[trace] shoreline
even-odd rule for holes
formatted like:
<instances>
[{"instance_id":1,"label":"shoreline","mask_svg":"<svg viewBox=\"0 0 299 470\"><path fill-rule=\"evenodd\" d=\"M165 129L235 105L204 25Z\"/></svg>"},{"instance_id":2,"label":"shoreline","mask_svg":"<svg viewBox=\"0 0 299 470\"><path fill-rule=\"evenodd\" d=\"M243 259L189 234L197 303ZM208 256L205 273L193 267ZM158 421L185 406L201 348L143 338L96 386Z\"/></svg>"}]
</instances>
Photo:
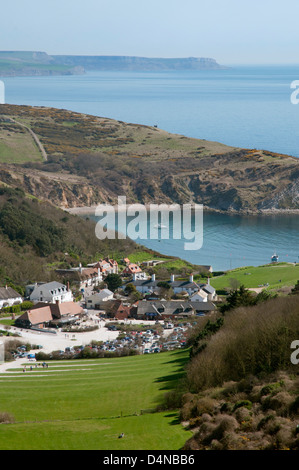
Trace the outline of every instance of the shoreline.
<instances>
[{"instance_id":1,"label":"shoreline","mask_svg":"<svg viewBox=\"0 0 299 470\"><path fill-rule=\"evenodd\" d=\"M232 216L256 216L289 215L299 215L299 209L269 209L257 211L253 212L254 211L222 211L217 209L213 209L208 207L203 207L204 212L209 213ZM98 206L103 203L97 205L85 206L80 206L69 208L62 208L62 210L74 215L86 215L91 214L95 215L95 212ZM142 204L137 202L137 203L128 204L122 208L125 209L133 204L140 204L149 210L151 204ZM107 204L107 206L113 207L116 212L119 210L118 205Z\"/></svg>"}]
</instances>

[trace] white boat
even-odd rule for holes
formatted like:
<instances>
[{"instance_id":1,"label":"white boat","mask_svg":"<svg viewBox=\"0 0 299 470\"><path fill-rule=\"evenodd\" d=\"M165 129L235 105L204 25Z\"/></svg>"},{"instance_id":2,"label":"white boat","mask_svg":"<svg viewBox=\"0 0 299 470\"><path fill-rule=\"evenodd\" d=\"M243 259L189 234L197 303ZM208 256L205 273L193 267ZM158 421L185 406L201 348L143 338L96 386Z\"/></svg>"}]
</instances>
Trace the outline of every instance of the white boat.
<instances>
[{"instance_id":1,"label":"white boat","mask_svg":"<svg viewBox=\"0 0 299 470\"><path fill-rule=\"evenodd\" d=\"M155 225L154 228L167 228L167 226L160 223L159 223Z\"/></svg>"},{"instance_id":2,"label":"white boat","mask_svg":"<svg viewBox=\"0 0 299 470\"><path fill-rule=\"evenodd\" d=\"M273 262L278 262L279 257L276 253L276 252L272 255L271 260Z\"/></svg>"}]
</instances>

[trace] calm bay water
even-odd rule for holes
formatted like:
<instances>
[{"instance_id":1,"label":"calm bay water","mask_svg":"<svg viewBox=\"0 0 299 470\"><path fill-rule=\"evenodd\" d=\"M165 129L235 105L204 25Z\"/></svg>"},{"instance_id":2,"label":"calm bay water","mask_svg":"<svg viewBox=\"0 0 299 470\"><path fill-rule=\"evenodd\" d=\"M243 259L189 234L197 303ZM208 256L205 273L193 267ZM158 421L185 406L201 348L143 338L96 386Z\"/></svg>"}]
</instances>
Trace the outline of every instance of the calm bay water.
<instances>
[{"instance_id":1,"label":"calm bay water","mask_svg":"<svg viewBox=\"0 0 299 470\"><path fill-rule=\"evenodd\" d=\"M155 125L167 131L197 138L222 142L228 145L269 150L299 157L299 105L291 105L291 82L299 79L299 66L247 67L243 66L219 71L174 72L95 72L80 76L3 78L6 90L6 103L54 107L146 125ZM202 249L197 252L185 251L181 240L140 240L143 244L166 254L178 256L198 264L211 264L215 270L229 269L237 266L258 265L269 262L274 250L278 253L281 261L299 261L299 246L297 237L299 232L299 217L295 215L269 216L230 216L204 213L204 241Z\"/></svg>"},{"instance_id":2,"label":"calm bay water","mask_svg":"<svg viewBox=\"0 0 299 470\"><path fill-rule=\"evenodd\" d=\"M182 238L178 240L173 238L173 229L171 217L168 225L170 236L168 240L161 239L161 233L158 239L149 239L150 216L146 217L148 230L147 238L138 239L135 241L149 248L170 256L177 256L194 264L205 265L212 265L213 270L226 270L243 266L257 266L270 263L272 254L276 251L279 256L279 261L292 262L299 262L299 245L298 241L299 227L299 217L291 215L243 216L216 214L204 211L203 218L203 244L201 249L194 251L184 250L184 242L189 240ZM101 219L89 214L88 217L97 221ZM129 217L126 222L130 223L134 218ZM192 219L192 230L194 230L194 219ZM116 230L118 230L117 217L116 218Z\"/></svg>"}]
</instances>

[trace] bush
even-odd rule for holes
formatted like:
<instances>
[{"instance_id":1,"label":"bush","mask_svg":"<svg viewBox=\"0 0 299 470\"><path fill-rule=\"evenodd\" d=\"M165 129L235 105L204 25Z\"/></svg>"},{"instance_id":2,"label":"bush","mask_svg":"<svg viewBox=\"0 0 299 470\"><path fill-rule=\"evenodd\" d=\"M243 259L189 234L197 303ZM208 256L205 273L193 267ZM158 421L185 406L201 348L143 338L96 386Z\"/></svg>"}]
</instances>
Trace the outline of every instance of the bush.
<instances>
[{"instance_id":1,"label":"bush","mask_svg":"<svg viewBox=\"0 0 299 470\"><path fill-rule=\"evenodd\" d=\"M0 412L0 423L8 424L9 423L14 423L15 421L15 419L13 415L9 413L5 412Z\"/></svg>"},{"instance_id":2,"label":"bush","mask_svg":"<svg viewBox=\"0 0 299 470\"><path fill-rule=\"evenodd\" d=\"M238 402L234 405L233 411L237 410L239 408L244 407L248 409L249 411L252 407L252 402L248 400L242 400Z\"/></svg>"}]
</instances>

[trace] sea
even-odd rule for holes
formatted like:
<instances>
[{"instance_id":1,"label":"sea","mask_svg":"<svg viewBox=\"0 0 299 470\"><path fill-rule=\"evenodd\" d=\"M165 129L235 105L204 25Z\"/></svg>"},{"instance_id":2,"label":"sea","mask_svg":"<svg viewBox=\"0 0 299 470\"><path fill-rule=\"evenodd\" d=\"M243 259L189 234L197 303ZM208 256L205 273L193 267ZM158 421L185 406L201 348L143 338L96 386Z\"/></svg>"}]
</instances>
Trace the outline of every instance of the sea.
<instances>
[{"instance_id":1,"label":"sea","mask_svg":"<svg viewBox=\"0 0 299 470\"><path fill-rule=\"evenodd\" d=\"M83 75L38 77L0 77L5 84L5 103L60 108L133 123L155 126L172 133L219 142L232 146L254 149L262 149L290 155L299 158L299 105L295 87L299 88L299 65L279 66L245 66L231 66L226 69L205 71L118 72L89 72ZM231 269L242 266L256 266L269 263L274 252L279 255L279 261L299 262L299 216L293 214L258 216L242 216L217 214L205 212L203 218L203 244L201 249L194 251L185 251L183 239L156 240L144 239L136 240L141 244L167 255L178 256L196 264L211 265L214 271Z\"/></svg>"}]
</instances>

